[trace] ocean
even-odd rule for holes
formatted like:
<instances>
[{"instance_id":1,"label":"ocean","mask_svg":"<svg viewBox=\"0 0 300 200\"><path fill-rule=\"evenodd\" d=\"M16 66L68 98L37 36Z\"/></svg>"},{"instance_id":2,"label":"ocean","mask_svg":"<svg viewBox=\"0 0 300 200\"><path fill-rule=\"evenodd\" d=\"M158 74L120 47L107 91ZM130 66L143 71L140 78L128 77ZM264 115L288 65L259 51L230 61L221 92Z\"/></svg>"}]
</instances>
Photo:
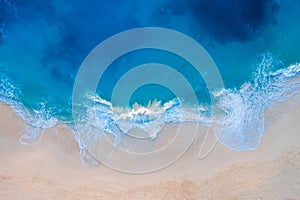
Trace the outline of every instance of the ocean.
<instances>
[{"instance_id":1,"label":"ocean","mask_svg":"<svg viewBox=\"0 0 300 200\"><path fill-rule=\"evenodd\" d=\"M154 141L158 138L163 125L186 122L194 122L209 126L214 123L222 123L222 131L218 138L219 142L234 150L243 151L256 149L265 131L271 126L273 121L281 118L299 103L297 96L299 91L300 61L300 22L299 18L300 1L284 0L176 0L132 1L118 0L114 1L94 0L85 1L51 0L47 1L33 0L0 0L0 101L9 105L32 129L21 137L20 141L25 144L33 144L39 141L44 129L53 127L59 122L73 129L79 145L83 149L90 145L91 139L86 139L85 131L79 134L75 131L92 126L107 134L112 134L114 146L118 146L123 137L135 129L140 129ZM200 44L215 63L222 78L224 88L211 91L205 79L205 75L199 73L188 60L172 53L158 49L146 48L133 51L122 55L112 62L103 73L95 91L87 91L78 104L74 105L74 84L80 68L91 51L102 42L118 33L145 27L157 27L182 33ZM128 91L124 89L120 91L116 101L112 99L115 87L125 74L146 63L160 63L156 76L161 80L170 80L176 86L181 84L174 79L182 77L187 80L197 100L193 101L188 97L179 97L166 85L161 85L154 81L136 88L130 95L127 102L122 101ZM143 81L154 71L142 69L140 76ZM164 65L172 68L166 75L159 75ZM293 102L282 110L268 111L273 107L280 108L286 102ZM212 112L212 104L216 105L223 116ZM181 76L170 76L172 69ZM133 81L134 77L128 80Z\"/></svg>"}]
</instances>

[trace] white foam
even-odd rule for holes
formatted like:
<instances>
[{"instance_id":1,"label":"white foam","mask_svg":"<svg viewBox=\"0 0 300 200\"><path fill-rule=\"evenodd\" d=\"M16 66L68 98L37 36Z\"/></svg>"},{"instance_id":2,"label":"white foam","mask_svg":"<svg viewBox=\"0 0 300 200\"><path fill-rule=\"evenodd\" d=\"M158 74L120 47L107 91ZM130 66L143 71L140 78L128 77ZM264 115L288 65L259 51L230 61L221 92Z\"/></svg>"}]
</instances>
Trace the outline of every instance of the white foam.
<instances>
[{"instance_id":1,"label":"white foam","mask_svg":"<svg viewBox=\"0 0 300 200\"><path fill-rule=\"evenodd\" d=\"M278 104L283 104L299 94L300 85L299 81L300 77L300 65L297 64L272 72L273 67L281 63L269 54L262 54L262 61L257 67L252 80L244 84L239 88L214 91L213 95L218 99L218 105L226 114L222 133L218 138L221 143L232 149L240 151L251 150L257 148L266 129L272 124L274 120L282 117L282 113L285 113L292 109L295 104L286 106L283 112L274 111L266 115L267 110ZM151 102L145 107L137 104L130 108L123 108L115 107L109 102L94 94L86 94L86 101L82 104L86 112L82 112L82 118L81 125L75 128L69 123L77 139L79 147L83 150L94 143L101 139L101 135L89 135L91 126L104 134L112 134L114 137L114 144L118 145L124 135L128 134L131 130L140 129L148 134L150 138L155 139L166 123L195 122L209 126L214 123L223 122L216 116L211 116L209 105L183 106L181 99L175 99L163 104L159 102ZM47 109L44 103L40 104L39 109L29 111L24 105L20 103L21 92L6 75L0 74L0 101L4 102L12 107L16 112L31 128L27 130L20 138L20 142L24 144L33 144L39 141L44 130L52 127L56 125L58 121L53 115L51 110ZM87 144L80 139L83 137L92 137L88 140L91 144ZM85 135L77 134L78 128L87 131L80 133ZM299 105L300 100L294 102Z\"/></svg>"},{"instance_id":2,"label":"white foam","mask_svg":"<svg viewBox=\"0 0 300 200\"><path fill-rule=\"evenodd\" d=\"M9 105L15 111L18 116L22 118L25 123L31 127L27 130L24 130L25 133L20 137L20 142L24 144L33 144L38 142L43 134L44 129L52 128L56 125L58 120L53 116L50 111L46 109L44 103L40 103L40 110L34 110L31 113L20 101L22 94L19 88L15 87L12 80L4 74L0 74L0 102L3 102Z\"/></svg>"},{"instance_id":3,"label":"white foam","mask_svg":"<svg viewBox=\"0 0 300 200\"><path fill-rule=\"evenodd\" d=\"M278 61L269 54L264 54L262 61L258 66L256 73L254 75L254 79L248 83L245 83L240 89L230 89L226 90L225 94L221 95L219 105L226 113L226 117L222 133L219 138L219 141L232 149L240 151L256 149L259 144L264 132L270 125L269 121L274 121L273 118L280 118L279 113L275 113L266 118L265 113L267 110L276 104L286 102L297 95L299 93L300 85L299 80L300 68L299 64L292 65L287 68L272 72L272 67L277 64ZM286 105L290 107L294 105ZM283 112L288 112L289 109Z\"/></svg>"}]
</instances>

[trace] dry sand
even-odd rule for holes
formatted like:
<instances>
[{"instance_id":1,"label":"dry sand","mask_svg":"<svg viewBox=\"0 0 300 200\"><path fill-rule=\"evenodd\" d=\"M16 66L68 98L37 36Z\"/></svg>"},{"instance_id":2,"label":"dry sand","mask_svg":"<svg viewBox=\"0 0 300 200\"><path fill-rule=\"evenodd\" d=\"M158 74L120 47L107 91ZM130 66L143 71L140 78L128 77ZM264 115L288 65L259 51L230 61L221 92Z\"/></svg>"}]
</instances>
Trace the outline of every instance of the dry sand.
<instances>
[{"instance_id":1,"label":"dry sand","mask_svg":"<svg viewBox=\"0 0 300 200\"><path fill-rule=\"evenodd\" d=\"M208 157L199 161L196 156L198 148L195 144L188 152L172 166L154 173L136 175L120 173L101 165L93 167L87 167L82 164L78 156L79 150L70 131L66 127L59 125L45 132L44 136L36 145L21 145L19 139L26 126L7 105L0 105L0 155L1 159L0 166L0 200L67 199L106 199L122 199L126 200L143 199L159 200L166 199L206 199L247 199L252 200L261 199L300 200L300 107L283 119L277 122L266 132L258 149L247 152L235 152L219 144Z\"/></svg>"}]
</instances>

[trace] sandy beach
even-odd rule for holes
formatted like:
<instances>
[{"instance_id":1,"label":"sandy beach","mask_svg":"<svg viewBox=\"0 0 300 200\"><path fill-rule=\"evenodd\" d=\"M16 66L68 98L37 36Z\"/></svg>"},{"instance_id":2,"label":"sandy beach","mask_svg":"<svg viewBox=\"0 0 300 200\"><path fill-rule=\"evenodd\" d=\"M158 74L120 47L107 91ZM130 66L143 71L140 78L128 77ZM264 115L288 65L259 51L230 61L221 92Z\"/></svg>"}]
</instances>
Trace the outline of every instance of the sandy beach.
<instances>
[{"instance_id":1,"label":"sandy beach","mask_svg":"<svg viewBox=\"0 0 300 200\"><path fill-rule=\"evenodd\" d=\"M0 200L300 200L300 16L300 0L160 0L154 1L127 0L108 1L56 0L42 1L0 0Z\"/></svg>"},{"instance_id":2,"label":"sandy beach","mask_svg":"<svg viewBox=\"0 0 300 200\"><path fill-rule=\"evenodd\" d=\"M24 145L19 142L19 138L27 126L8 106L1 104L0 109L0 154L1 158L0 169L0 200L7 200L64 199L68 200L79 199L122 199L126 200L143 199L147 200L160 199L181 199L195 200L206 199L225 199L229 200L242 199L272 199L295 200L300 199L300 136L299 132L300 106L284 118L276 122L265 134L259 147L255 151L241 152L234 152L219 143L209 156L202 160L197 159L198 146L194 145L173 165L157 172L138 175L127 174L118 172L101 165L90 167L82 164L78 155L79 149L70 131L61 124L51 129L47 130L42 138L36 145Z\"/></svg>"}]
</instances>

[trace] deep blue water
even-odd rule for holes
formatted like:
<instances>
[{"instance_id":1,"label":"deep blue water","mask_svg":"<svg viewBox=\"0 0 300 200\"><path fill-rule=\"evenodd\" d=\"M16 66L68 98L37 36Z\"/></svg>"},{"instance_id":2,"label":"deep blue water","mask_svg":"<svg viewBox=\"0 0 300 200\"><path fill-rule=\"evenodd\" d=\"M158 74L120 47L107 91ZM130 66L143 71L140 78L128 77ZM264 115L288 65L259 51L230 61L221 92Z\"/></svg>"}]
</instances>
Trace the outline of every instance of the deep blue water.
<instances>
[{"instance_id":1,"label":"deep blue water","mask_svg":"<svg viewBox=\"0 0 300 200\"><path fill-rule=\"evenodd\" d=\"M276 76L276 70L286 69L300 61L300 44L299 40L300 30L299 12L300 8L300 2L289 0L194 0L187 1L181 0L140 1L136 0L127 1L123 0L108 1L98 0L81 1L77 0L51 0L47 1L37 0L0 0L0 99L11 104L21 103L27 111L35 116L38 112L44 121L55 119L65 122L72 120L71 106L73 85L78 69L85 58L94 47L109 37L122 31L134 28L145 27L162 27L177 30L189 36L199 42L207 51L214 60L222 76L227 92L233 95L238 93L245 98L245 94L239 90L244 83L257 84L250 98L254 95L254 91L262 90L265 83L258 81L259 77L267 74L271 77ZM135 66L145 63L154 62L161 63L171 66L185 76L190 82L198 98L199 104L210 105L209 93L203 80L195 71L192 66L183 59L170 53L156 50L145 50L130 53L119 58L109 67L100 81L97 93L101 98L110 101L113 87L122 75ZM167 88L156 85L147 85L136 91L130 100L130 106L136 103L147 106L149 101L157 100L166 103L175 98L174 94ZM280 77L281 83L280 88L292 89L287 80ZM247 107L234 101L236 107L244 106L245 112L250 112L251 106ZM235 146L230 146L237 149L248 149L253 146ZM282 97L279 95L265 104L271 104ZM263 112L268 105L262 105L260 109L252 112ZM260 73L256 73L262 66L268 69ZM267 88L265 92L274 92L274 88ZM294 69L293 76L298 76L298 71ZM238 130L238 135L248 131ZM28 123L32 123L35 119L30 119ZM256 101L252 99L247 99L252 102Z\"/></svg>"}]
</instances>

